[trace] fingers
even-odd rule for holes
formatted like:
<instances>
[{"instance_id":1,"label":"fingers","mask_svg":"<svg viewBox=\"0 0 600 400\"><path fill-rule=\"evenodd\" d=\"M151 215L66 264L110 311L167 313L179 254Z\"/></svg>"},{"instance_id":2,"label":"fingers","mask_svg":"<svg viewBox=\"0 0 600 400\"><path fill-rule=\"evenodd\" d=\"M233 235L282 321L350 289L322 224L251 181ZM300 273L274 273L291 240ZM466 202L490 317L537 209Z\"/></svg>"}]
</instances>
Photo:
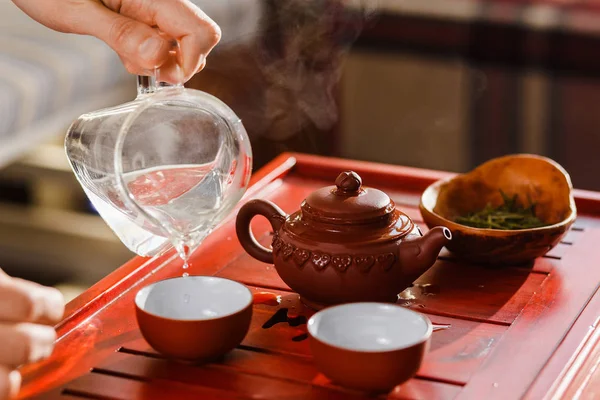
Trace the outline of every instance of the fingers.
<instances>
[{"instance_id":1,"label":"fingers","mask_svg":"<svg viewBox=\"0 0 600 400\"><path fill-rule=\"evenodd\" d=\"M82 17L86 23L80 23L80 29L85 33L97 37L105 42L118 53L122 60L128 60L125 65L129 72L134 73L144 70L152 70L165 62L172 47L168 40L161 36L157 30L144 23L112 11L97 2L90 2L87 16Z\"/></svg>"},{"instance_id":2,"label":"fingers","mask_svg":"<svg viewBox=\"0 0 600 400\"><path fill-rule=\"evenodd\" d=\"M58 290L18 278L12 278L2 272L0 276L0 399L14 398L18 395L21 384L21 375L15 369L21 365L39 361L48 357L52 354L57 336L55 329L49 325L58 322L64 314L64 298Z\"/></svg>"},{"instance_id":3,"label":"fingers","mask_svg":"<svg viewBox=\"0 0 600 400\"><path fill-rule=\"evenodd\" d=\"M54 324L58 322L62 319L64 312L64 299L61 293L56 289L44 286L31 282L15 278L6 280L2 279L0 282L0 321L5 322L32 322L46 324Z\"/></svg>"},{"instance_id":4,"label":"fingers","mask_svg":"<svg viewBox=\"0 0 600 400\"><path fill-rule=\"evenodd\" d=\"M156 67L160 67L160 80L172 83L184 83L204 67L207 56L220 40L221 32L219 26L189 0L144 0L136 2L121 0L119 14L97 4L96 6L104 9L94 11L94 19L90 21L89 33L107 42L120 56L129 72L137 74L147 75ZM176 39L179 43L178 60L169 53L173 48L170 38Z\"/></svg>"},{"instance_id":5,"label":"fingers","mask_svg":"<svg viewBox=\"0 0 600 400\"><path fill-rule=\"evenodd\" d=\"M0 365L5 365L15 367L20 365L39 361L50 356L54 348L54 343L56 339L56 331L51 327L42 325L27 323L22 323L18 324L0 324L0 343L2 343L0 350Z\"/></svg>"},{"instance_id":6,"label":"fingers","mask_svg":"<svg viewBox=\"0 0 600 400\"><path fill-rule=\"evenodd\" d=\"M221 39L221 31L218 25L197 7L188 0L156 0L151 3L150 11L153 21L160 30L172 37L178 39L182 56L181 62L185 81L189 80L194 74L203 68L208 55ZM169 74L172 69L166 68L165 74Z\"/></svg>"},{"instance_id":7,"label":"fingers","mask_svg":"<svg viewBox=\"0 0 600 400\"><path fill-rule=\"evenodd\" d=\"M12 278L16 285L24 290L34 294L32 297L36 303L33 308L41 302L42 306L37 308L38 312L31 315L30 318L24 320L21 322L32 322L50 325L54 325L61 321L64 316L65 308L65 300L63 294L56 288L44 286L34 282L17 278Z\"/></svg>"},{"instance_id":8,"label":"fingers","mask_svg":"<svg viewBox=\"0 0 600 400\"><path fill-rule=\"evenodd\" d=\"M21 382L21 376L19 372L0 365L0 398L5 399L15 398L20 390Z\"/></svg>"},{"instance_id":9,"label":"fingers","mask_svg":"<svg viewBox=\"0 0 600 400\"><path fill-rule=\"evenodd\" d=\"M147 69L140 67L134 62L127 59L122 56L119 56L124 66L127 70L129 73L137 75L145 76L149 76L154 75L155 71L152 69Z\"/></svg>"}]
</instances>

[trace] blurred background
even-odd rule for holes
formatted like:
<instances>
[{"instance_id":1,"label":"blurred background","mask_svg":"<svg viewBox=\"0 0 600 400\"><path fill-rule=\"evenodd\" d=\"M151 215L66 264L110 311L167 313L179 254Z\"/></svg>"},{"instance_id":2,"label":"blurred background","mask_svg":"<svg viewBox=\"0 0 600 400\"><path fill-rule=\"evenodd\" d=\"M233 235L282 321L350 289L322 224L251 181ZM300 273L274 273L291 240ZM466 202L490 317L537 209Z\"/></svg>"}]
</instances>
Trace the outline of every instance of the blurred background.
<instances>
[{"instance_id":1,"label":"blurred background","mask_svg":"<svg viewBox=\"0 0 600 400\"><path fill-rule=\"evenodd\" d=\"M252 140L255 170L286 150L460 172L464 172L491 158L511 153L526 152L549 156L567 168L577 189L600 190L600 113L595 109L600 102L600 0L295 0L193 0L221 25L224 37L209 58L207 68L186 85L212 93L230 105L242 119ZM74 177L64 153L63 138L70 123L80 114L132 100L135 96L135 77L128 74L110 49L96 39L52 32L30 20L8 0L0 2L0 225L0 265L7 273L61 288L69 299L106 275L133 256L95 213Z\"/></svg>"}]
</instances>

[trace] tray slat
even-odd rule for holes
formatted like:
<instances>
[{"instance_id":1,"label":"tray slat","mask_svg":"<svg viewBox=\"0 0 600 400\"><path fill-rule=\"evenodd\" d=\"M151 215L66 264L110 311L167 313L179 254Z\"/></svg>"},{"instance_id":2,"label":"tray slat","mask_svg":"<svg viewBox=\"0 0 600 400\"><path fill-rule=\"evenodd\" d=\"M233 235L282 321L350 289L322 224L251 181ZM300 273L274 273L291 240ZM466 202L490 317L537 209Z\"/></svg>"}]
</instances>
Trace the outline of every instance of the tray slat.
<instances>
[{"instance_id":1,"label":"tray slat","mask_svg":"<svg viewBox=\"0 0 600 400\"><path fill-rule=\"evenodd\" d=\"M506 399L505 391L517 392L519 396L524 395L534 379L563 340L574 323L598 289L600 278L600 270L595 262L600 256L598 245L600 241L600 230L589 229L580 242L579 252L571 252L550 275L541 289L534 295L517 320L509 329L498 347L503 350L497 352L496 357L486 359L479 371L460 394L460 399L470 399L476 397L489 399ZM508 374L506 368L518 359L522 359L526 353L527 360L519 368L519 373ZM495 389L502 386L502 390Z\"/></svg>"},{"instance_id":2,"label":"tray slat","mask_svg":"<svg viewBox=\"0 0 600 400\"><path fill-rule=\"evenodd\" d=\"M316 399L349 400L363 398L363 395L354 395L347 391L340 391L298 382L293 380L275 379L265 375L252 374L218 366L201 367L168 361L161 359L118 352L100 365L100 369L149 381L163 381L163 387L174 381L187 388L208 388L244 397L248 397L278 400L283 398L290 399ZM267 365L263 364L263 368L276 368L277 364Z\"/></svg>"},{"instance_id":3,"label":"tray slat","mask_svg":"<svg viewBox=\"0 0 600 400\"><path fill-rule=\"evenodd\" d=\"M103 373L89 373L67 384L63 393L74 397L93 399L128 400L134 399L155 400L175 399L188 400L195 400L201 398L208 398L218 400L229 400L241 398L234 395L229 395L205 388L199 387L176 385L171 384L167 385L163 382L157 381L149 382L122 377L114 376Z\"/></svg>"},{"instance_id":4,"label":"tray slat","mask_svg":"<svg viewBox=\"0 0 600 400\"><path fill-rule=\"evenodd\" d=\"M249 392L249 396L268 399L294 398L303 399L364 399L364 395L331 384L329 380L317 371L310 361L294 357L285 357L242 349L236 349L217 365L205 366L189 366L163 361L142 339L131 343L119 353L111 357L101 365L103 369L115 373L141 377L145 379L160 379L210 387L243 395ZM460 386L425 380L416 379L385 397L391 399L447 399L455 396L460 390ZM254 385L260 386L257 391ZM243 374L243 380L238 377ZM241 390L238 385L244 386ZM282 379L284 384L279 383Z\"/></svg>"}]
</instances>

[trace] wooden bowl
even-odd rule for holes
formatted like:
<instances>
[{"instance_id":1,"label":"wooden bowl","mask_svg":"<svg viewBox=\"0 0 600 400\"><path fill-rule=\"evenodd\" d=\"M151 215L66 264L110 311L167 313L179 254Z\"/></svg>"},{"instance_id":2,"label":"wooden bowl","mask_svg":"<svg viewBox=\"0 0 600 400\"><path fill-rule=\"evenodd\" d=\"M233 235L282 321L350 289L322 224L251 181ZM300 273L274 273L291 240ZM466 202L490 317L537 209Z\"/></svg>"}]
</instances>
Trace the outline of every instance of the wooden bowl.
<instances>
[{"instance_id":1,"label":"wooden bowl","mask_svg":"<svg viewBox=\"0 0 600 400\"><path fill-rule=\"evenodd\" d=\"M334 382L345 387L371 393L389 392L396 386L412 378L418 371L429 348L432 331L432 324L426 316L394 304L366 302L332 306L315 314L308 320L308 327L310 346L316 366L322 373Z\"/></svg>"},{"instance_id":2,"label":"wooden bowl","mask_svg":"<svg viewBox=\"0 0 600 400\"><path fill-rule=\"evenodd\" d=\"M157 282L145 287L138 292L135 299L137 321L142 335L155 350L169 358L182 361L205 362L220 358L240 344L249 330L252 314L253 295L247 287L237 282L228 279L206 276L190 276L167 279Z\"/></svg>"},{"instance_id":3,"label":"wooden bowl","mask_svg":"<svg viewBox=\"0 0 600 400\"><path fill-rule=\"evenodd\" d=\"M420 210L427 227L446 226L452 231L453 239L447 246L448 250L465 261L494 265L525 264L545 254L560 242L575 220L577 212L572 191L572 185L569 174L558 164L552 160L541 156L525 154L516 154L493 159L485 163L468 173L434 183L425 190L420 200ZM456 217L479 211L489 204L494 207L502 205L504 201L501 191L510 197L517 193L519 201L524 201L523 206L528 206L530 200L536 204L535 208L536 216L547 225L542 227L513 230L478 228L471 227L454 222Z\"/></svg>"}]
</instances>

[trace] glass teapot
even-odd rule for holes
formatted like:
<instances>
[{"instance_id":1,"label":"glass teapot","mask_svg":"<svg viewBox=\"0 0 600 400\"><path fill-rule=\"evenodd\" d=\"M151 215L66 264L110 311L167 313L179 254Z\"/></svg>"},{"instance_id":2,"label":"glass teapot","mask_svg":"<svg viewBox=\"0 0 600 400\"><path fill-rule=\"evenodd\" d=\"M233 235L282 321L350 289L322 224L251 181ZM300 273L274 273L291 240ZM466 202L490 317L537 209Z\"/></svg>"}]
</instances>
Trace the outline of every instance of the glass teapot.
<instances>
[{"instance_id":1,"label":"glass teapot","mask_svg":"<svg viewBox=\"0 0 600 400\"><path fill-rule=\"evenodd\" d=\"M252 155L248 136L240 119L228 106L212 95L177 84L172 85L160 81L160 71L156 70L154 76L138 76L138 93L135 100L118 106L84 114L72 123L66 135L65 146L67 157L80 184L99 214L126 246L140 256L153 256L173 244L184 260L238 203L247 188L252 168Z\"/></svg>"}]
</instances>

